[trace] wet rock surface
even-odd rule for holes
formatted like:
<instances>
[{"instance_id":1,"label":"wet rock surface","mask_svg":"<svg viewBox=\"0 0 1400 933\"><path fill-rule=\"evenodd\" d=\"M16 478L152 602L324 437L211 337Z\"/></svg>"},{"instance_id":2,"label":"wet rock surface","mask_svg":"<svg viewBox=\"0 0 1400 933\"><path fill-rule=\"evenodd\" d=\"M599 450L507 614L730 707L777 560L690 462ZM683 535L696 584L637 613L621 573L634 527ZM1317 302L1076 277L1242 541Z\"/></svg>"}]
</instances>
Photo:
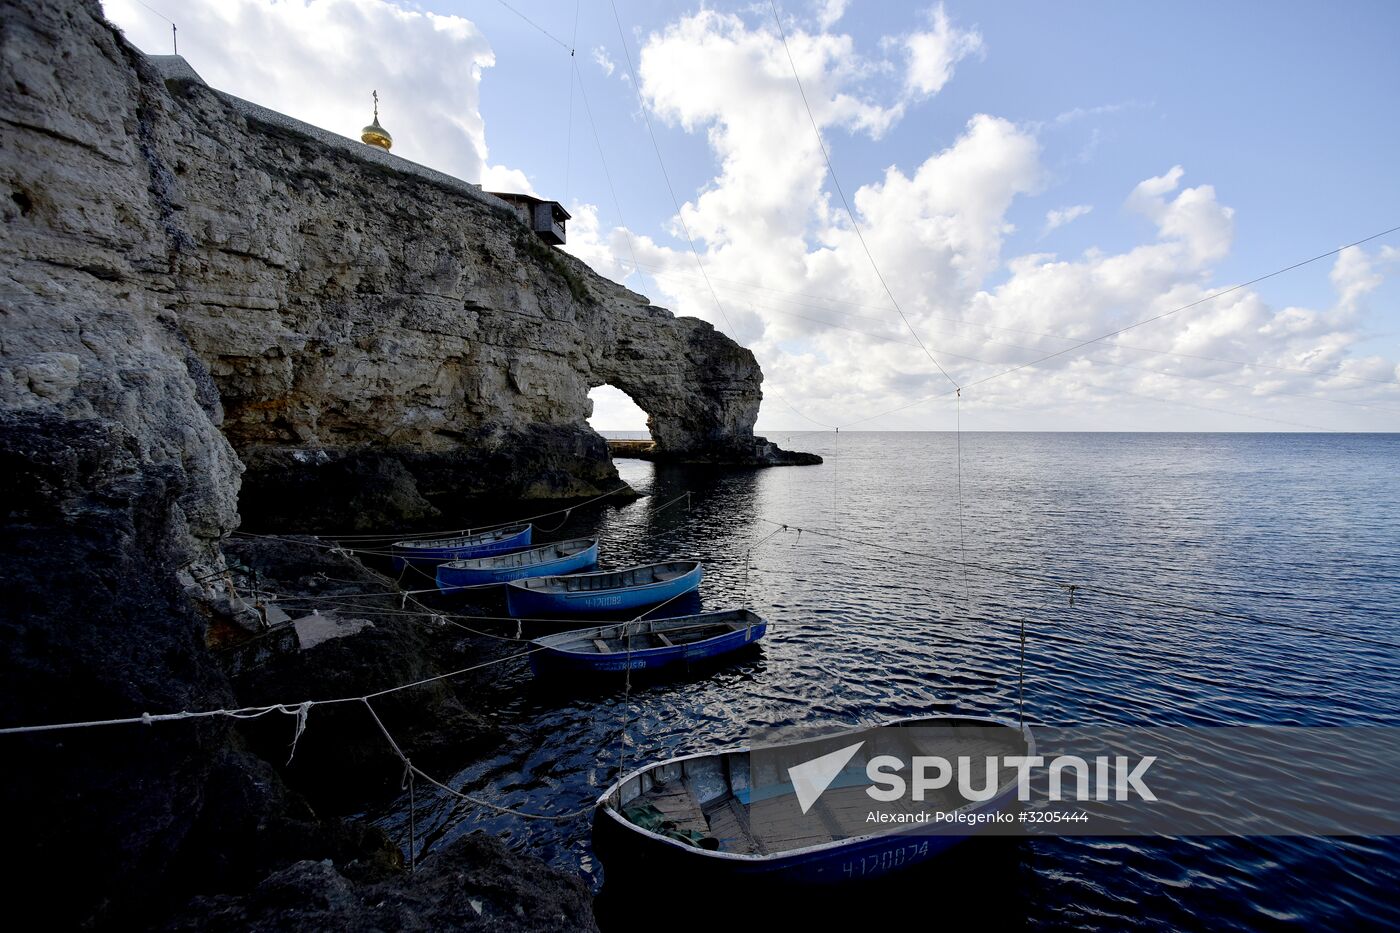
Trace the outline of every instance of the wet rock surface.
<instances>
[{"instance_id":1,"label":"wet rock surface","mask_svg":"<svg viewBox=\"0 0 1400 933\"><path fill-rule=\"evenodd\" d=\"M166 927L171 931L258 931L335 930L346 931L484 929L534 931L595 930L589 893L580 880L515 854L493 837L472 833L422 861L411 875L401 873L387 879L359 879L344 873L329 861L300 861L268 877L247 896L199 898Z\"/></svg>"},{"instance_id":2,"label":"wet rock surface","mask_svg":"<svg viewBox=\"0 0 1400 933\"><path fill-rule=\"evenodd\" d=\"M614 456L666 463L722 467L745 466L755 467L816 465L824 462L819 455L804 452L786 451L762 437L755 437L741 443L737 443L722 451L712 450L681 452L669 451L650 441L624 440L608 440L608 447Z\"/></svg>"},{"instance_id":3,"label":"wet rock surface","mask_svg":"<svg viewBox=\"0 0 1400 933\"><path fill-rule=\"evenodd\" d=\"M380 595L394 588L394 581L351 558L327 552L324 543L308 538L280 540L246 539L229 545L228 556L243 572L256 570L259 589L283 598L274 603L294 620L324 611L349 620L372 623L349 634L292 650L282 650L230 677L240 701L248 705L359 696L486 663L519 652L517 643L478 636L393 597ZM351 813L400 794L404 766L363 703L351 703L312 707L294 753L295 718L281 715L248 722L242 729L252 748L276 764L286 782L325 813ZM399 745L421 768L453 767L491 750L500 740L491 716L497 671L487 668L373 699L373 709ZM277 630L252 636L251 642L275 636ZM245 640L228 651L247 651Z\"/></svg>"},{"instance_id":4,"label":"wet rock surface","mask_svg":"<svg viewBox=\"0 0 1400 933\"><path fill-rule=\"evenodd\" d=\"M361 703L312 708L298 740L294 710L236 723L221 718L4 738L7 761L3 782L13 830L29 843L4 877L4 893L13 915L43 917L46 926L145 927L174 912L222 928L291 929L324 922L352 929L464 922L463 904L486 897L495 929L540 929L561 910L587 914L581 885L528 857L477 841L441 858L451 869L434 882L404 873L400 843L372 826L336 817L387 801L400 793L403 765ZM406 612L384 591L393 581L312 539L235 539L227 545L228 575L239 582L241 614L210 616L163 567L172 558L163 550L175 496L113 452L119 441L96 425L0 416L0 466L12 480L0 500L9 521L0 545L0 650L7 680L0 711L4 723L83 720L96 710L121 715L357 696L491 660L510 646L434 622L431 613ZM375 699L375 711L416 764L447 772L500 740L492 723L489 669ZM374 625L306 648L279 635L322 602ZM309 909L298 866L314 865L360 897ZM262 632L247 606L261 603L286 622ZM468 902L451 886L463 877L475 878ZM182 905L195 893L201 906L192 915ZM405 912L401 918L381 913L386 902Z\"/></svg>"},{"instance_id":5,"label":"wet rock surface","mask_svg":"<svg viewBox=\"0 0 1400 933\"><path fill-rule=\"evenodd\" d=\"M238 705L239 697L204 642L209 610L194 602L169 568L179 563L179 471L146 468L139 459L140 443L109 422L65 420L54 416L0 414L0 513L7 518L0 544L0 654L5 689L0 692L0 721L6 725L71 721ZM125 725L1 738L6 767L0 773L10 830L25 841L2 878L7 909L15 916L43 916L45 926L126 925L160 910L181 891L237 888L297 858L334 858L345 864L398 858L379 831L326 819L286 785L227 720L206 719L147 726Z\"/></svg>"},{"instance_id":6,"label":"wet rock surface","mask_svg":"<svg viewBox=\"0 0 1400 933\"><path fill-rule=\"evenodd\" d=\"M700 320L677 318L539 241L488 201L253 118L192 77L168 79L103 20L97 0L0 0L0 259L0 516L0 724L8 726L357 695L497 657L498 645L373 602L359 615L373 624L298 652L294 627L259 633L247 607L248 583L225 560L260 568L260 582L300 596L382 588L383 580L347 573L332 587L325 554L232 545L242 509L250 527L332 533L450 521L488 501L587 498L620 486L602 439L587 426L589 388L608 382L628 392L652 415L654 436L669 453L719 458L751 446L762 376L751 354ZM334 817L397 789L402 766L356 705L314 710L292 757L295 718L279 713L240 724L214 718L0 738L8 766L0 777L19 851L0 883L11 911L59 927L139 927L193 896L249 898L249 923L267 924L276 891L300 886L296 873L257 889L269 874L328 859L351 892L394 883L397 848L379 832ZM464 677L375 705L398 740L426 764L490 746L489 679ZM490 915L496 927L529 926L578 888L487 842L461 848L460 860L509 860L523 916L510 908L510 879L499 876ZM349 900L317 917L356 930L379 920L348 918ZM412 896L440 895L454 912L462 901L422 880Z\"/></svg>"}]
</instances>

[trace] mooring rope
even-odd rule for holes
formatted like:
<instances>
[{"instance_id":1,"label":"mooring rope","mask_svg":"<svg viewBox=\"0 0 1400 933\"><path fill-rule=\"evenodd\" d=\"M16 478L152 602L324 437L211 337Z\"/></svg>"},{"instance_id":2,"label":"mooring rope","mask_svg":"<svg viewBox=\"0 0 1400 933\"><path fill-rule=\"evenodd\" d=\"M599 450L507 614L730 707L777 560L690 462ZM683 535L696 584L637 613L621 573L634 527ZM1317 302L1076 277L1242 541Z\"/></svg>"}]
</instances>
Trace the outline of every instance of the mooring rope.
<instances>
[{"instance_id":1,"label":"mooring rope","mask_svg":"<svg viewBox=\"0 0 1400 933\"><path fill-rule=\"evenodd\" d=\"M163 713L98 720L76 721L0 728L0 735L31 734L107 726L143 724L209 718L255 719L276 712L295 717L296 722L287 765L293 761L298 744L307 727L310 710L314 707L358 702L364 706L406 770L401 789L407 788L410 797L409 858L411 871L416 863L416 802L415 777L419 777L453 797L485 809L526 819L557 821L571 820L592 811L592 804L563 814L541 814L504 806L456 790L415 765L383 723L370 701L389 695L443 681L492 666L524 658L548 648L539 644L527 650L361 695L258 706ZM398 596L420 608L421 612L403 613L449 623L479 636L518 643L521 636L512 638L474 629L454 621L453 615L433 610L411 595L419 591L404 591L396 586L393 591L377 594L355 594L351 595ZM627 636L627 628L690 592L685 591L647 609L635 617L622 623L622 633ZM632 649L630 636L627 640L626 685L622 708L624 717L630 693ZM691 494L687 491L660 507L659 511L684 500L689 505ZM627 722L624 718L619 765L624 765ZM394 612L353 604L354 610L370 614ZM516 619L511 616L510 621L579 622L575 619ZM359 562L366 573L393 585L384 575ZM293 543L306 544L295 539L282 539ZM488 617L459 616L470 620ZM278 538L274 536L248 535L252 537Z\"/></svg>"}]
</instances>

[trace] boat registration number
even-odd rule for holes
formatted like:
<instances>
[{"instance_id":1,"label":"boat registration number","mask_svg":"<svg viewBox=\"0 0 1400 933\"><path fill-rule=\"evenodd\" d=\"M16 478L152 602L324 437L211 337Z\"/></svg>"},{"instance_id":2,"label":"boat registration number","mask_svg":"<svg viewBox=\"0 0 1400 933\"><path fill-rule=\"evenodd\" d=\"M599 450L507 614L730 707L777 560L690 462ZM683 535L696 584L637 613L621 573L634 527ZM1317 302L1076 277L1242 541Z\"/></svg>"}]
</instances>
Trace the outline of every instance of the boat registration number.
<instances>
[{"instance_id":1,"label":"boat registration number","mask_svg":"<svg viewBox=\"0 0 1400 933\"><path fill-rule=\"evenodd\" d=\"M618 595L610 596L588 597L581 600L584 606L597 607L616 606L622 604L622 596Z\"/></svg>"},{"instance_id":2,"label":"boat registration number","mask_svg":"<svg viewBox=\"0 0 1400 933\"><path fill-rule=\"evenodd\" d=\"M928 841L918 842L898 846L845 862L842 866L843 874L847 877L863 877L880 874L914 862L928 856Z\"/></svg>"}]
</instances>

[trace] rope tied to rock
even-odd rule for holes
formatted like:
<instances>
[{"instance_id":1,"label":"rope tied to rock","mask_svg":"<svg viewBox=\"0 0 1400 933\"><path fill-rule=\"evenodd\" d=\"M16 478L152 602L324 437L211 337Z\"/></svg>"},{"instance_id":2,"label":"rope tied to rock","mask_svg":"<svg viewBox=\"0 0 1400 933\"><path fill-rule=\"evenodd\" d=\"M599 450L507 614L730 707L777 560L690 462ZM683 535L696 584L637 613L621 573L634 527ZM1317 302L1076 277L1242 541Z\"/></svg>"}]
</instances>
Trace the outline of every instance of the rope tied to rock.
<instances>
[{"instance_id":1,"label":"rope tied to rock","mask_svg":"<svg viewBox=\"0 0 1400 933\"><path fill-rule=\"evenodd\" d=\"M313 704L312 701L303 701L295 710L296 721L294 734L287 763L289 767L294 758L299 740L306 728L308 715Z\"/></svg>"}]
</instances>

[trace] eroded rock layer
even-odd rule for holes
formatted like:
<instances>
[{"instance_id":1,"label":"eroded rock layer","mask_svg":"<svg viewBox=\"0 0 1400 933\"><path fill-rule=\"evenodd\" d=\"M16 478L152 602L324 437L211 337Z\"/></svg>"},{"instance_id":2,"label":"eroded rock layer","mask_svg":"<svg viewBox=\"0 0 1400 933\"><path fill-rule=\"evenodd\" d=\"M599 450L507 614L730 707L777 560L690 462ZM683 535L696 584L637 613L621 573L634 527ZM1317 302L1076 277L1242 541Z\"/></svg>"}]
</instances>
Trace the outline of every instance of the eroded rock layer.
<instances>
[{"instance_id":1,"label":"eroded rock layer","mask_svg":"<svg viewBox=\"0 0 1400 933\"><path fill-rule=\"evenodd\" d=\"M604 442L586 426L589 388L609 382L649 411L660 449L673 457L759 464L780 459L752 433L762 378L753 356L701 321L674 317L533 238L511 215L459 186L393 170L392 156L364 157L274 121L258 120L197 80L163 74L104 21L97 0L0 0L0 455L4 533L0 538L0 725L221 707L242 699L207 645L208 626L231 620L221 544L248 514L289 529L346 531L435 518L447 502L475 497L554 498L595 494L618 485ZM237 889L296 859L393 860L385 840L315 816L227 722L206 721L6 738L4 791L24 851L7 878L7 904L43 906L49 924L118 923L173 891Z\"/></svg>"},{"instance_id":2,"label":"eroded rock layer","mask_svg":"<svg viewBox=\"0 0 1400 933\"><path fill-rule=\"evenodd\" d=\"M752 355L701 320L676 317L543 243L498 202L396 167L402 160L297 131L295 121L264 118L210 88L179 62L158 68L101 25L93 5L71 2L53 7L15 4L7 22L4 164L6 361L0 397L6 407L111 416L143 441L151 458L181 458L201 480L186 494L192 515L207 532L228 525L241 458L253 513L316 525L323 505L305 497L326 467L381 477L385 499L378 510L361 501L364 521L428 514L445 499L488 495L540 498L591 495L618 484L603 442L587 425L589 389L607 383L626 391L650 416L659 456L754 465L783 460L752 434L763 377Z\"/></svg>"}]
</instances>

